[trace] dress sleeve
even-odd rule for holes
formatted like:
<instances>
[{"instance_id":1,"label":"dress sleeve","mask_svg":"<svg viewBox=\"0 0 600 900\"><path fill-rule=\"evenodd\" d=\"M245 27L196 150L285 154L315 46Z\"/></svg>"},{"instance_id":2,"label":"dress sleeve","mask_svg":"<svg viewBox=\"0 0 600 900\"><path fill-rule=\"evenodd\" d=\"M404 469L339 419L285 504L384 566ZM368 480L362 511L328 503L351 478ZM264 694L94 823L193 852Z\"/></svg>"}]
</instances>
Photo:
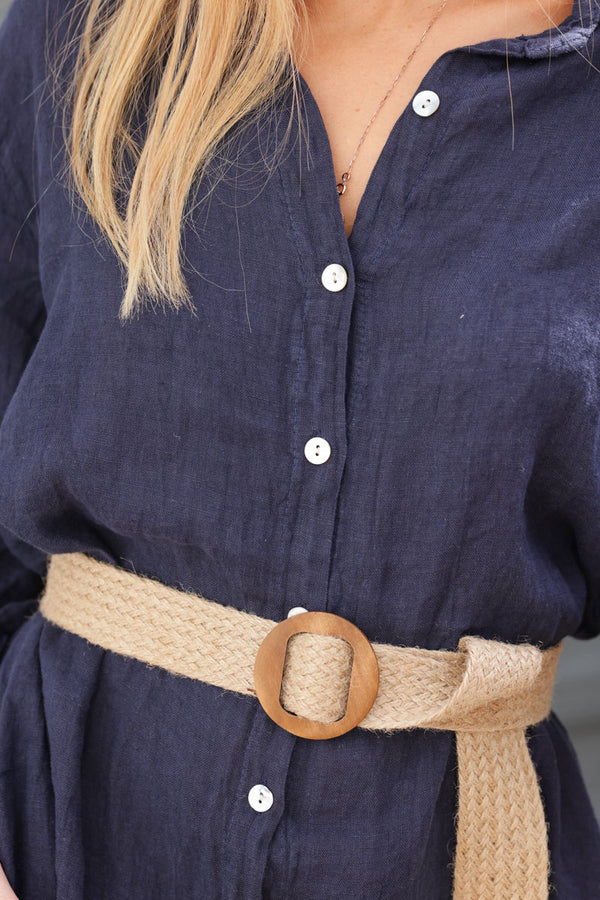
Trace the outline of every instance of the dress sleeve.
<instances>
[{"instance_id":1,"label":"dress sleeve","mask_svg":"<svg viewBox=\"0 0 600 900\"><path fill-rule=\"evenodd\" d=\"M38 263L38 223L36 199L34 138L36 105L39 96L35 89L32 54L34 47L33 32L40 29L31 19L35 13L44 20L44 2L39 0L14 0L0 26L0 185L0 443L4 416L43 328L45 313ZM3 655L12 634L35 609L45 573L45 557L39 549L27 546L0 525L0 659Z\"/></svg>"}]
</instances>

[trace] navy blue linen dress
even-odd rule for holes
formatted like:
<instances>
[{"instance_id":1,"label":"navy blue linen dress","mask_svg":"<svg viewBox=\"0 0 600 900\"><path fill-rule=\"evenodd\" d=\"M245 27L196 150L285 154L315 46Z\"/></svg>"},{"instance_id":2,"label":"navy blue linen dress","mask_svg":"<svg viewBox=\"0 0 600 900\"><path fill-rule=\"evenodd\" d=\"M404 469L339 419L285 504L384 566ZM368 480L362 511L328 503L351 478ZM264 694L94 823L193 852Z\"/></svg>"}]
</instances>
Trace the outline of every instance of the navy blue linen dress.
<instances>
[{"instance_id":1,"label":"navy blue linen dress","mask_svg":"<svg viewBox=\"0 0 600 900\"><path fill-rule=\"evenodd\" d=\"M0 861L21 900L335 900L449 900L457 797L454 734L420 731L387 735L356 730L329 742L298 739L273 724L256 701L116 655L46 622L35 609L48 554L78 551L278 621L294 606L335 612L354 622L373 641L454 650L462 634L551 646L565 636L594 637L600 625L600 5L577 2L559 30L453 49L436 60L419 87L438 94L441 106L427 118L408 105L397 121L370 177L350 239L345 237L327 134L314 98L302 81L308 145L296 129L270 178L261 160L283 135L292 98L287 95L255 125L232 133L233 168L207 201L200 192L185 227L185 272L197 313L150 310L124 325L118 319L124 281L116 257L82 206L74 208L61 175L64 159L56 106L46 78L45 36L66 34L68 0L15 0L0 30L0 479L2 660L0 666ZM539 773L550 831L553 896L566 900L600 899L600 835L571 746L560 721L554 717L530 730L531 751ZM275 801L264 813L252 809L247 794L256 783L268 786ZM317 466L303 451L313 436L329 442L331 457ZM347 271L347 286L332 292L320 278L331 263Z\"/></svg>"}]
</instances>

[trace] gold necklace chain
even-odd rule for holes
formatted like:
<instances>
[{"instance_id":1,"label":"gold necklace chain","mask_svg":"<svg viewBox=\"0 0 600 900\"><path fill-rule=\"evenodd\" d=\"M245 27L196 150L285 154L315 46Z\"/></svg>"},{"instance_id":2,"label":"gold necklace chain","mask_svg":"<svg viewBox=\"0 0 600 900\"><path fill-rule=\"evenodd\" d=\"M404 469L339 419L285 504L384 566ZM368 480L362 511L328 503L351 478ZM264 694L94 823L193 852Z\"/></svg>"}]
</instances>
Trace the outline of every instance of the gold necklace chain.
<instances>
[{"instance_id":1,"label":"gold necklace chain","mask_svg":"<svg viewBox=\"0 0 600 900\"><path fill-rule=\"evenodd\" d=\"M370 129L372 124L395 87L398 81L424 40L427 34L445 7L447 0L443 0L435 14L425 29L420 39L410 54L400 71L395 78L391 86L381 101L366 127L360 139L350 163L344 173L342 173L340 182L337 185L338 195L341 196L346 192L347 183L351 178L350 170Z\"/></svg>"}]
</instances>

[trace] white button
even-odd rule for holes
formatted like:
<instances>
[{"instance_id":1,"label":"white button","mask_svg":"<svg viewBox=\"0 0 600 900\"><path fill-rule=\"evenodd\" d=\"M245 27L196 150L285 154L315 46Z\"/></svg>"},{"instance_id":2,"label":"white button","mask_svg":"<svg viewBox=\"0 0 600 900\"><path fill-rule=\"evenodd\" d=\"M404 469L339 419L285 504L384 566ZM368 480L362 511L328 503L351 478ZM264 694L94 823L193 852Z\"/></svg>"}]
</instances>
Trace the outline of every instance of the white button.
<instances>
[{"instance_id":1,"label":"white button","mask_svg":"<svg viewBox=\"0 0 600 900\"><path fill-rule=\"evenodd\" d=\"M260 812L264 812L269 810L273 804L273 794L267 787L261 784L257 784L252 787L248 794L248 801L253 810Z\"/></svg>"},{"instance_id":2,"label":"white button","mask_svg":"<svg viewBox=\"0 0 600 900\"><path fill-rule=\"evenodd\" d=\"M325 462L329 459L331 452L330 444L323 437L313 437L306 442L304 449L305 458L314 464L319 465Z\"/></svg>"},{"instance_id":3,"label":"white button","mask_svg":"<svg viewBox=\"0 0 600 900\"><path fill-rule=\"evenodd\" d=\"M418 93L415 96L412 103L413 109L419 116L427 117L433 114L438 108L440 104L439 96L433 91L426 90Z\"/></svg>"},{"instance_id":4,"label":"white button","mask_svg":"<svg viewBox=\"0 0 600 900\"><path fill-rule=\"evenodd\" d=\"M321 276L322 284L327 290L335 292L341 290L346 286L348 278L347 273L344 267L338 264L329 264L323 271Z\"/></svg>"},{"instance_id":5,"label":"white button","mask_svg":"<svg viewBox=\"0 0 600 900\"><path fill-rule=\"evenodd\" d=\"M287 617L289 618L296 615L307 612L307 609L298 606L293 608L288 612Z\"/></svg>"}]
</instances>

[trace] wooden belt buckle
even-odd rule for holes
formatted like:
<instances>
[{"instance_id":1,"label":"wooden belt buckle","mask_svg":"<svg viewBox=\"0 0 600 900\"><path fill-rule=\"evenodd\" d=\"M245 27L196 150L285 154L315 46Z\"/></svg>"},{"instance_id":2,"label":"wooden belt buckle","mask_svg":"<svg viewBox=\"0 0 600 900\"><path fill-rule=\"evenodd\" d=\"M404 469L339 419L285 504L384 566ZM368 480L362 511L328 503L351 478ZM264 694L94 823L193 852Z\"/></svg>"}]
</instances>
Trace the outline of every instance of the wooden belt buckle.
<instances>
[{"instance_id":1,"label":"wooden belt buckle","mask_svg":"<svg viewBox=\"0 0 600 900\"><path fill-rule=\"evenodd\" d=\"M312 611L297 614L277 624L266 636L259 647L255 658L254 673L254 683L257 696L265 712L279 726L297 736L313 739L327 739L341 735L349 731L362 721L373 705L379 687L379 667L373 647L363 633L347 619L327 612ZM353 662L346 711L343 717L331 723L320 722L290 713L281 705L280 696L288 640L296 633L312 633L340 638L348 642L353 650Z\"/></svg>"}]
</instances>

